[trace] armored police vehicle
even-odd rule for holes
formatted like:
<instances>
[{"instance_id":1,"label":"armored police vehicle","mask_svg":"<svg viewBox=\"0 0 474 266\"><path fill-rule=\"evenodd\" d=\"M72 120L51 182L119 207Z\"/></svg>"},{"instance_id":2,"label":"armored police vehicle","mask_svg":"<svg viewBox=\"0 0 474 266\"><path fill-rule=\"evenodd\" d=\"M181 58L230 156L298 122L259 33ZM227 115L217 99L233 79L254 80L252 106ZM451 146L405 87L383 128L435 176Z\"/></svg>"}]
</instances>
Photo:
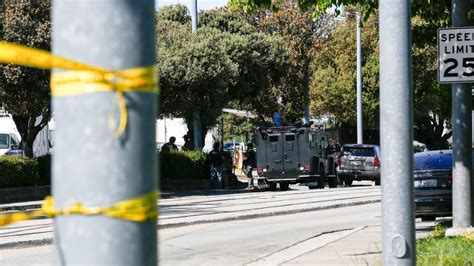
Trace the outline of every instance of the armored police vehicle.
<instances>
[{"instance_id":1,"label":"armored police vehicle","mask_svg":"<svg viewBox=\"0 0 474 266\"><path fill-rule=\"evenodd\" d=\"M336 166L334 150L329 144L328 134L324 131L313 128L305 127L291 127L280 127L258 128L254 134L257 156L257 177L259 186L263 184L271 190L275 190L278 183L281 190L287 190L290 184L302 183L306 185L311 189L320 188L324 188L327 182L330 188L337 187Z\"/></svg>"}]
</instances>

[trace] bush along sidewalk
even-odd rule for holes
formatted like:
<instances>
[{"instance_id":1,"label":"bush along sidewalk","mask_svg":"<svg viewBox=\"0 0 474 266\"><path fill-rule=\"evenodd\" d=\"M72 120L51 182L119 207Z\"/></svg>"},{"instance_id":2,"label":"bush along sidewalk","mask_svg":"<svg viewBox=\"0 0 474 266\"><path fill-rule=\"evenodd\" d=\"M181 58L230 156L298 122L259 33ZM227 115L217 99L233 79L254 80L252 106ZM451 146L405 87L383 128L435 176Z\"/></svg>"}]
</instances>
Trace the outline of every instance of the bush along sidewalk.
<instances>
[{"instance_id":1,"label":"bush along sidewalk","mask_svg":"<svg viewBox=\"0 0 474 266\"><path fill-rule=\"evenodd\" d=\"M416 244L417 250L417 265L424 265L428 266L437 265L474 265L474 234L468 234L457 237L445 237L445 231L452 226L452 221L445 221L436 225L434 231L427 238L418 240Z\"/></svg>"},{"instance_id":2,"label":"bush along sidewalk","mask_svg":"<svg viewBox=\"0 0 474 266\"><path fill-rule=\"evenodd\" d=\"M30 159L25 157L13 156L0 156L0 188L28 187L37 186L45 186L51 184L51 155L46 155L36 158ZM181 152L158 153L158 161L161 181L169 180L178 182L182 180L208 180L210 177L210 172L206 160L206 154L201 151L191 151Z\"/></svg>"},{"instance_id":3,"label":"bush along sidewalk","mask_svg":"<svg viewBox=\"0 0 474 266\"><path fill-rule=\"evenodd\" d=\"M201 151L180 151L176 152L159 152L159 158L160 180L172 180L195 179L209 179L209 171L208 167L206 163L206 154Z\"/></svg>"},{"instance_id":4,"label":"bush along sidewalk","mask_svg":"<svg viewBox=\"0 0 474 266\"><path fill-rule=\"evenodd\" d=\"M25 187L38 185L39 181L38 162L36 159L29 159L24 157L10 156L0 156L0 188Z\"/></svg>"}]
</instances>

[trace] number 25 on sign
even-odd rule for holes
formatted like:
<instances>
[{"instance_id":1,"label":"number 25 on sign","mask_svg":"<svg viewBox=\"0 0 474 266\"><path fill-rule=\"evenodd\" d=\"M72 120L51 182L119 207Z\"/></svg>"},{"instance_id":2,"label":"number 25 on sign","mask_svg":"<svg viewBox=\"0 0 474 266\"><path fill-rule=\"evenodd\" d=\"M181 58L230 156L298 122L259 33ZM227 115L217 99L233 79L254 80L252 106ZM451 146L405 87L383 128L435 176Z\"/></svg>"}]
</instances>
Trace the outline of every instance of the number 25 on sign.
<instances>
[{"instance_id":1,"label":"number 25 on sign","mask_svg":"<svg viewBox=\"0 0 474 266\"><path fill-rule=\"evenodd\" d=\"M452 83L469 83L474 82L474 27L468 28L456 28L438 29L438 79L439 83L447 84Z\"/></svg>"}]
</instances>

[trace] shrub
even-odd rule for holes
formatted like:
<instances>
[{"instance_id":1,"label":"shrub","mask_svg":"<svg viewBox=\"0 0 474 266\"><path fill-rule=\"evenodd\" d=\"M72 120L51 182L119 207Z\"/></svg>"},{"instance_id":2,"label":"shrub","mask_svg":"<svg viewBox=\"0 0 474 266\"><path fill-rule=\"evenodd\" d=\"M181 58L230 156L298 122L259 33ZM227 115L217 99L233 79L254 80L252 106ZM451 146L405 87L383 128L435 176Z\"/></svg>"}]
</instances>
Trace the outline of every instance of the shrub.
<instances>
[{"instance_id":1,"label":"shrub","mask_svg":"<svg viewBox=\"0 0 474 266\"><path fill-rule=\"evenodd\" d=\"M39 179L38 168L38 162L34 159L30 159L22 157L12 156L0 156L0 188L34 186L38 184Z\"/></svg>"},{"instance_id":2,"label":"shrub","mask_svg":"<svg viewBox=\"0 0 474 266\"><path fill-rule=\"evenodd\" d=\"M183 152L159 152L160 178L163 180L196 179L205 179L209 178L209 170L206 164L206 154L200 151L187 151Z\"/></svg>"}]
</instances>

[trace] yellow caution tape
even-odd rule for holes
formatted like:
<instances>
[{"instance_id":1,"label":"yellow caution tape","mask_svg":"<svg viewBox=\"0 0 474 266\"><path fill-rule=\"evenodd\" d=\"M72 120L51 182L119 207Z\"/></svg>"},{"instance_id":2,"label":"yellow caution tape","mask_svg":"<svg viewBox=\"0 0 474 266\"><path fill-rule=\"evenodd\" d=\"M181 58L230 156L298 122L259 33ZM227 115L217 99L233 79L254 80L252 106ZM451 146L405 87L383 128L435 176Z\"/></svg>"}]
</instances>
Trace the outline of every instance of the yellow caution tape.
<instances>
[{"instance_id":1,"label":"yellow caution tape","mask_svg":"<svg viewBox=\"0 0 474 266\"><path fill-rule=\"evenodd\" d=\"M6 42L0 41L0 63L5 63L45 69L58 68L68 70L68 72L52 73L51 80L51 95L60 96L71 96L90 93L105 92L115 91L117 94L117 99L121 115L119 125L115 135L118 137L125 131L128 119L126 103L123 93L127 92L158 93L158 80L156 66L151 66L134 68L118 71L114 71L85 64L65 58L53 55L49 52Z\"/></svg>"},{"instance_id":2,"label":"yellow caution tape","mask_svg":"<svg viewBox=\"0 0 474 266\"><path fill-rule=\"evenodd\" d=\"M30 67L46 69L56 68L70 70L66 72L53 73L51 77L51 95L60 96L71 96L90 93L107 92L113 91L117 93L117 98L121 116L116 135L120 136L125 131L128 118L126 102L123 94L127 92L158 93L157 72L155 66L134 68L118 71L114 71L85 64L65 58L53 55L49 52L6 42L0 41L0 63L15 64ZM40 210L31 212L23 212L0 215L0 227L19 221L33 219L45 216L53 218L59 215L104 215L109 217L122 219L130 221L139 222L150 220L156 220L158 214L156 207L158 194L157 191L131 199L123 201L108 207L100 208L86 207L82 204L78 203L67 209L61 210L55 209L52 197L47 197Z\"/></svg>"},{"instance_id":3,"label":"yellow caution tape","mask_svg":"<svg viewBox=\"0 0 474 266\"><path fill-rule=\"evenodd\" d=\"M105 207L85 207L82 203L77 203L67 209L57 210L54 206L54 202L51 196L46 197L41 209L33 212L23 212L8 214L0 214L0 226L4 226L15 222L33 219L44 216L52 218L57 216L82 215L92 216L93 215L104 215L112 218L116 218L135 222L156 221L158 215L157 206L158 192L156 191L134 198L122 201L111 206Z\"/></svg>"}]
</instances>

